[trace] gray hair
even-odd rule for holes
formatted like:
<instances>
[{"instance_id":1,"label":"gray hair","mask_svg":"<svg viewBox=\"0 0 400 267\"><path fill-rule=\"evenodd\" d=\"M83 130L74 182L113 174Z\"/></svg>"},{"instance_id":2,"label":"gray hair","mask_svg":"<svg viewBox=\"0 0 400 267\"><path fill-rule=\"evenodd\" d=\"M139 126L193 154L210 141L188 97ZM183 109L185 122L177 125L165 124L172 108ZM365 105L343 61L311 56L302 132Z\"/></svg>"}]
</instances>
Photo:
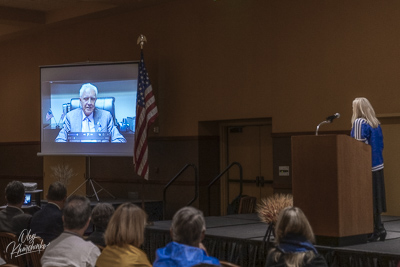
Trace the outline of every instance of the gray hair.
<instances>
[{"instance_id":1,"label":"gray hair","mask_svg":"<svg viewBox=\"0 0 400 267\"><path fill-rule=\"evenodd\" d=\"M99 203L93 208L92 212L91 219L96 229L105 230L107 226L109 221L115 210L114 208L111 204L107 203Z\"/></svg>"},{"instance_id":2,"label":"gray hair","mask_svg":"<svg viewBox=\"0 0 400 267\"><path fill-rule=\"evenodd\" d=\"M85 226L91 215L91 210L90 203L89 199L83 196L73 195L67 199L65 206L63 210L64 224L65 229L77 230L81 230Z\"/></svg>"},{"instance_id":3,"label":"gray hair","mask_svg":"<svg viewBox=\"0 0 400 267\"><path fill-rule=\"evenodd\" d=\"M202 232L204 232L206 228L205 220L202 212L196 208L187 206L189 207L184 207L177 211L173 217L172 221L171 230L172 237L173 241L183 244L197 247L201 241Z\"/></svg>"},{"instance_id":4,"label":"gray hair","mask_svg":"<svg viewBox=\"0 0 400 267\"><path fill-rule=\"evenodd\" d=\"M94 90L96 94L96 98L98 94L98 90L97 87L90 83L85 83L87 84L83 84L80 89L80 97L82 97L83 93L88 90Z\"/></svg>"}]
</instances>

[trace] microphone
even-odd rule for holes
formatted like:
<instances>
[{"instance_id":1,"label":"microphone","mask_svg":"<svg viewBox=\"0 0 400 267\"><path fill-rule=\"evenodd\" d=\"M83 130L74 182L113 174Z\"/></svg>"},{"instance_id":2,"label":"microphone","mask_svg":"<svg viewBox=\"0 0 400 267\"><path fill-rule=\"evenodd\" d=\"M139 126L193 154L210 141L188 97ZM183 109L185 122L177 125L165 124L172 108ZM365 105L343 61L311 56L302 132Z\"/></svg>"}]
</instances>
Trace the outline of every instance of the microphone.
<instances>
[{"instance_id":1,"label":"microphone","mask_svg":"<svg viewBox=\"0 0 400 267\"><path fill-rule=\"evenodd\" d=\"M340 118L340 114L339 113L335 113L335 114L328 117L325 119L331 123L335 118Z\"/></svg>"}]
</instances>

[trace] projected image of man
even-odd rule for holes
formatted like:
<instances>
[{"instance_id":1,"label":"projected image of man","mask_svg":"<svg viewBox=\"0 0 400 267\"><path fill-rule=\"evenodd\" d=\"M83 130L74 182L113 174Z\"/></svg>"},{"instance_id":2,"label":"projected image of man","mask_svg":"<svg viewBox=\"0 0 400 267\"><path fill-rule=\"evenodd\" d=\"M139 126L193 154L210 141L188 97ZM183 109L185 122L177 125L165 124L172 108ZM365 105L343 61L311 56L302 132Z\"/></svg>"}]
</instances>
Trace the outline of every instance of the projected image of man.
<instances>
[{"instance_id":1,"label":"projected image of man","mask_svg":"<svg viewBox=\"0 0 400 267\"><path fill-rule=\"evenodd\" d=\"M89 83L87 83L82 85L80 92L80 107L68 112L65 118L64 125L55 140L57 142L63 142L72 141L68 137L68 133L75 133L79 132L92 133L97 133L108 132L110 135L111 142L125 143L126 139L121 135L114 123L113 117L110 112L94 107L97 99L98 91L97 87ZM104 142L104 140L94 138L99 135L91 135L92 139L81 140L83 139L73 140L73 141L84 142Z\"/></svg>"}]
</instances>

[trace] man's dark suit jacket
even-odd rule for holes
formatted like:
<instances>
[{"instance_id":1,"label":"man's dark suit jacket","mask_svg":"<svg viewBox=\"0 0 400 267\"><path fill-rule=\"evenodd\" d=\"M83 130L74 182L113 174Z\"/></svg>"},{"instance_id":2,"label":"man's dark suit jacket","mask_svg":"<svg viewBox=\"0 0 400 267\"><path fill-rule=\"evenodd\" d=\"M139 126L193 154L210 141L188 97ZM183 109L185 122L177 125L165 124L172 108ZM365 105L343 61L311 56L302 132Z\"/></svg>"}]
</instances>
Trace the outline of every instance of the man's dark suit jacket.
<instances>
[{"instance_id":1,"label":"man's dark suit jacket","mask_svg":"<svg viewBox=\"0 0 400 267\"><path fill-rule=\"evenodd\" d=\"M22 210L16 207L11 206L7 206L6 208L0 211L0 232L8 232L13 233L17 235L24 230L28 230L29 228L29 224L32 216L24 213Z\"/></svg>"},{"instance_id":2,"label":"man's dark suit jacket","mask_svg":"<svg viewBox=\"0 0 400 267\"><path fill-rule=\"evenodd\" d=\"M31 230L31 234L35 234L41 237L46 245L53 240L59 236L63 231L62 211L58 207L58 206L50 202L44 206L40 211L38 211L33 215L30 226Z\"/></svg>"}]
</instances>

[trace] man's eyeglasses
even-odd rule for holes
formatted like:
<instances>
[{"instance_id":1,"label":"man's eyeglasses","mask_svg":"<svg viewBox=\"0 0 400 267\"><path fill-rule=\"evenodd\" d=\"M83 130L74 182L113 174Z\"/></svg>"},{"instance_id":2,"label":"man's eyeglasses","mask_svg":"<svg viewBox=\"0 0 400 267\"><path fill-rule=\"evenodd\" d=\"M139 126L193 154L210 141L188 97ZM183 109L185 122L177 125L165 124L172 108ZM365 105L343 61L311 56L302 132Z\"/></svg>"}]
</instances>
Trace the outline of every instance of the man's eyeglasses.
<instances>
[{"instance_id":1,"label":"man's eyeglasses","mask_svg":"<svg viewBox=\"0 0 400 267\"><path fill-rule=\"evenodd\" d=\"M96 101L97 98L93 97L86 97L82 99L84 100L82 101L88 102L89 100L93 102Z\"/></svg>"}]
</instances>

